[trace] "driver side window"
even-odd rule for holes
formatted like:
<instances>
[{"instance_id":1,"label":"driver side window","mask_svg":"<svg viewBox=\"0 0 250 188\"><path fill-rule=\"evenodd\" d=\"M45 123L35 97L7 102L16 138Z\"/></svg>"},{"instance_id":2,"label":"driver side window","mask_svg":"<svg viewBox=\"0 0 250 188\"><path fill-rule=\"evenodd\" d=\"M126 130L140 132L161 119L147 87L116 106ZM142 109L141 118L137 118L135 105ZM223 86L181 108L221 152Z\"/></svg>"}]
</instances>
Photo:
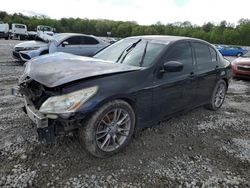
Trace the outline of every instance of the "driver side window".
<instances>
[{"instance_id":1,"label":"driver side window","mask_svg":"<svg viewBox=\"0 0 250 188\"><path fill-rule=\"evenodd\" d=\"M183 64L183 70L179 73L183 74L184 73L189 73L193 71L193 60L191 47L189 43L187 42L181 42L183 43L178 43L172 47L168 53L166 54L168 54L165 59L167 61L177 61Z\"/></svg>"},{"instance_id":2,"label":"driver side window","mask_svg":"<svg viewBox=\"0 0 250 188\"><path fill-rule=\"evenodd\" d=\"M81 43L80 38L78 36L75 36L71 37L65 40L67 43L68 41L68 45L80 45Z\"/></svg>"}]
</instances>

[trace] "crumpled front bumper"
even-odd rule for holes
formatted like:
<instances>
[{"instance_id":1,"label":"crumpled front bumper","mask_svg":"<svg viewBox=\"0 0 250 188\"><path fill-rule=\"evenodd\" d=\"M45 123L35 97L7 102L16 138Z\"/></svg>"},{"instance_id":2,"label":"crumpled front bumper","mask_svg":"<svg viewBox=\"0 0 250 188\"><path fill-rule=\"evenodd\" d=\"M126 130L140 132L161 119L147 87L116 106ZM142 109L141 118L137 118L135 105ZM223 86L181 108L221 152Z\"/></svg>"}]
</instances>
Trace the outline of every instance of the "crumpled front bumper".
<instances>
[{"instance_id":1,"label":"crumpled front bumper","mask_svg":"<svg viewBox=\"0 0 250 188\"><path fill-rule=\"evenodd\" d=\"M32 102L32 101L25 96L21 95L19 91L19 87L16 87L11 89L11 94L15 96L22 97L23 97L24 101L24 105L23 110L28 116L36 125L37 130L38 134L39 140L45 140L47 144L48 143L54 143L55 139L55 135L54 128L53 126L49 126L49 119L43 114L37 110Z\"/></svg>"}]
</instances>

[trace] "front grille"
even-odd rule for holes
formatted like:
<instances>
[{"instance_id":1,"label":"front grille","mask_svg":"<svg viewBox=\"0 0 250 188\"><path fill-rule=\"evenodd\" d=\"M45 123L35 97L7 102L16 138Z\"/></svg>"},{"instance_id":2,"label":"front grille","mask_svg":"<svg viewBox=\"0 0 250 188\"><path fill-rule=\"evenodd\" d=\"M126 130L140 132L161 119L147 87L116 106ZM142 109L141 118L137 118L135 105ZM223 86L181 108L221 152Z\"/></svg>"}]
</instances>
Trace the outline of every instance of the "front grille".
<instances>
[{"instance_id":1,"label":"front grille","mask_svg":"<svg viewBox=\"0 0 250 188\"><path fill-rule=\"evenodd\" d=\"M241 65L243 66L237 66L238 70L246 71L250 71L250 66L244 65L246 66Z\"/></svg>"}]
</instances>

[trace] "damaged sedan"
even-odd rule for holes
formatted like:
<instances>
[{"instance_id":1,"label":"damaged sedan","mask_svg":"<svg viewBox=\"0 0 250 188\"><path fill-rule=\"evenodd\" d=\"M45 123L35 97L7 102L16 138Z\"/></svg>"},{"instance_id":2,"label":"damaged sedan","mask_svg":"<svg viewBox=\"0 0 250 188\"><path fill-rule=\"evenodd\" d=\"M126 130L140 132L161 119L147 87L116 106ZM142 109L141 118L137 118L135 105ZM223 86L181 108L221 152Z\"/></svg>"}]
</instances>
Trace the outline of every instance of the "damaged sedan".
<instances>
[{"instance_id":1,"label":"damaged sedan","mask_svg":"<svg viewBox=\"0 0 250 188\"><path fill-rule=\"evenodd\" d=\"M23 96L25 104L24 110L32 121L36 124L39 138L51 142L55 141L56 137L75 130L78 134L80 141L91 154L97 157L108 157L117 153L127 145L136 131L156 124L167 116L171 116L179 112L192 109L204 105L207 109L218 110L223 104L231 75L230 63L221 56L214 46L204 41L192 38L168 36L139 36L123 39L98 53L92 58L63 53L56 53L35 58L28 62L24 74L20 79L17 89L13 89L13 93L19 93Z\"/></svg>"}]
</instances>

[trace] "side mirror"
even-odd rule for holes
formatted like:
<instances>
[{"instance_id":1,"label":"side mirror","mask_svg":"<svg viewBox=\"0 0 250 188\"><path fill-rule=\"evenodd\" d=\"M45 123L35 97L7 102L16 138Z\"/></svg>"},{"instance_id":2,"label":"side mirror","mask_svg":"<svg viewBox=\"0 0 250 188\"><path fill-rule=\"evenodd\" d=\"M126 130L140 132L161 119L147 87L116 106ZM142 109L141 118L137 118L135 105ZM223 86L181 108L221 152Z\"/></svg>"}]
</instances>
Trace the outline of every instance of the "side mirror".
<instances>
[{"instance_id":1,"label":"side mirror","mask_svg":"<svg viewBox=\"0 0 250 188\"><path fill-rule=\"evenodd\" d=\"M62 47L65 47L66 45L70 45L69 44L67 41L63 41L65 42L62 42Z\"/></svg>"},{"instance_id":2,"label":"side mirror","mask_svg":"<svg viewBox=\"0 0 250 188\"><path fill-rule=\"evenodd\" d=\"M164 68L164 72L178 72L182 71L183 67L183 64L181 62L175 61L167 61L169 62L165 62L163 66Z\"/></svg>"}]
</instances>

